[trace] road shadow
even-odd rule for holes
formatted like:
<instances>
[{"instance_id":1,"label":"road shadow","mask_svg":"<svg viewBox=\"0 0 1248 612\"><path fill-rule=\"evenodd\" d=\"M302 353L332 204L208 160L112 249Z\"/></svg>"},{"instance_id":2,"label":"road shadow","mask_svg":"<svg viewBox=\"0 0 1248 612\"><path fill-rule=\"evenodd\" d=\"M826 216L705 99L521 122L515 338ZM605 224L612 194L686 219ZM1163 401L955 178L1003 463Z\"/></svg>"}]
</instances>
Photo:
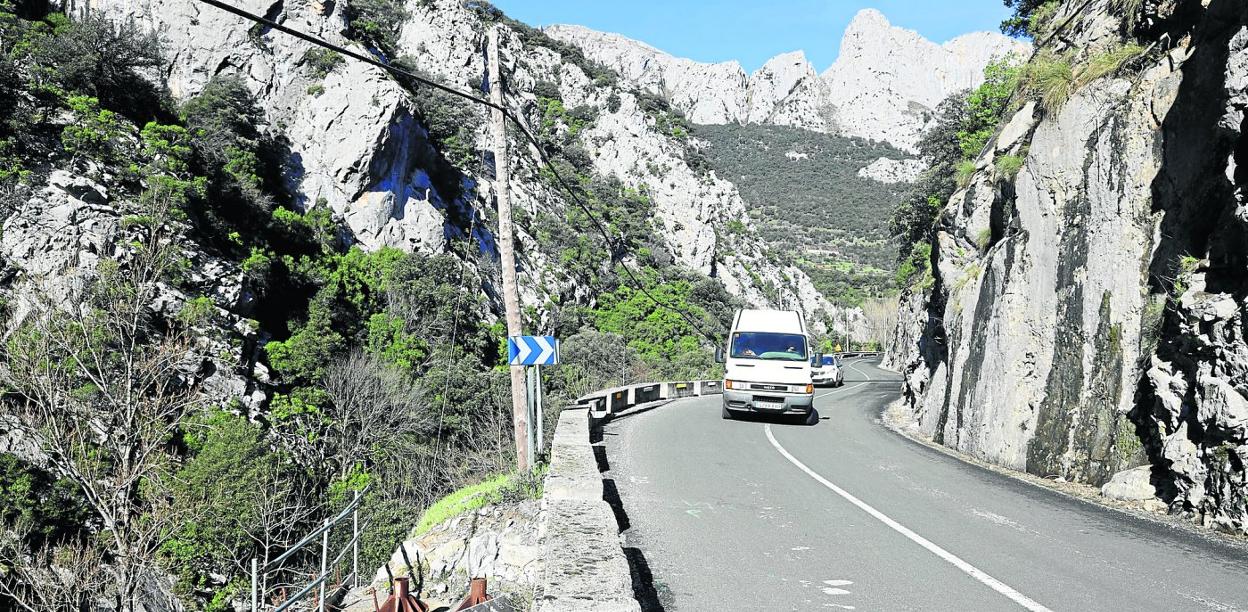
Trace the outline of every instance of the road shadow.
<instances>
[{"instance_id":1,"label":"road shadow","mask_svg":"<svg viewBox=\"0 0 1248 612\"><path fill-rule=\"evenodd\" d=\"M625 547L623 550L629 564L633 579L634 592L642 612L663 612L665 607L644 554L640 549L633 547Z\"/></svg>"},{"instance_id":2,"label":"road shadow","mask_svg":"<svg viewBox=\"0 0 1248 612\"><path fill-rule=\"evenodd\" d=\"M629 565L634 594L643 612L661 612L665 610L648 563L643 552L637 547L625 547L623 550ZM631 528L631 522L625 509L614 478L604 477L602 481L603 487L603 500L610 506L618 527L619 533L623 534ZM611 470L605 446L601 443L603 432L599 427L591 429L591 439L594 443L592 447L599 472L605 475Z\"/></svg>"},{"instance_id":3,"label":"road shadow","mask_svg":"<svg viewBox=\"0 0 1248 612\"><path fill-rule=\"evenodd\" d=\"M745 422L759 422L779 425L798 426L813 426L818 424L822 420L826 420L826 418L821 416L817 408L808 415L802 416L783 415L781 414L749 413L734 413L733 420Z\"/></svg>"}]
</instances>

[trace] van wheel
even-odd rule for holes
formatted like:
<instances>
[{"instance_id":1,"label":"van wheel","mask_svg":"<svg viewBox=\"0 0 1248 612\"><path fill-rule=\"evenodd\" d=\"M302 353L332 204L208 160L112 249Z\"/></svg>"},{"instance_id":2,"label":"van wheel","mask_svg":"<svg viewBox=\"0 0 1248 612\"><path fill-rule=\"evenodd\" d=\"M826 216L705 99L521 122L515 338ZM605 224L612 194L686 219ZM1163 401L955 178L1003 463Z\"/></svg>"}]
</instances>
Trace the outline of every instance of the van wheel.
<instances>
[{"instance_id":1,"label":"van wheel","mask_svg":"<svg viewBox=\"0 0 1248 612\"><path fill-rule=\"evenodd\" d=\"M721 418L725 420L733 420L734 417L730 410L724 404L721 408Z\"/></svg>"}]
</instances>

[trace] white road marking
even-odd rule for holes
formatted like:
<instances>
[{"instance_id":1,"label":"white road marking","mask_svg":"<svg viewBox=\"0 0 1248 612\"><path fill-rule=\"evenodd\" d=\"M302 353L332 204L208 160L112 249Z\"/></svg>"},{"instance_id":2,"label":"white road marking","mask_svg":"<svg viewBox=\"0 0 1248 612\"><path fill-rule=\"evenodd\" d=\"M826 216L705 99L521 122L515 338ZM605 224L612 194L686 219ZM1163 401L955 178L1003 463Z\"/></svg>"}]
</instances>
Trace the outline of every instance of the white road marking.
<instances>
[{"instance_id":1,"label":"white road marking","mask_svg":"<svg viewBox=\"0 0 1248 612\"><path fill-rule=\"evenodd\" d=\"M814 399L818 399L836 393L852 389L858 387L863 383L859 383L848 386L843 386L819 395L815 396Z\"/></svg>"},{"instance_id":2,"label":"white road marking","mask_svg":"<svg viewBox=\"0 0 1248 612\"><path fill-rule=\"evenodd\" d=\"M847 595L852 593L850 591L838 588L830 587L824 587L822 590L823 593L827 595Z\"/></svg>"},{"instance_id":3,"label":"white road marking","mask_svg":"<svg viewBox=\"0 0 1248 612\"><path fill-rule=\"evenodd\" d=\"M1052 612L1049 609L916 533L823 477L800 461L779 444L772 432L771 425L767 424L764 429L768 439L774 448L791 463L824 486L893 530L949 563L978 581L1008 598L1024 608L1033 612Z\"/></svg>"},{"instance_id":4,"label":"white road marking","mask_svg":"<svg viewBox=\"0 0 1248 612\"><path fill-rule=\"evenodd\" d=\"M830 586L835 586L833 587L853 585L853 582L848 580L826 580L822 583Z\"/></svg>"}]
</instances>

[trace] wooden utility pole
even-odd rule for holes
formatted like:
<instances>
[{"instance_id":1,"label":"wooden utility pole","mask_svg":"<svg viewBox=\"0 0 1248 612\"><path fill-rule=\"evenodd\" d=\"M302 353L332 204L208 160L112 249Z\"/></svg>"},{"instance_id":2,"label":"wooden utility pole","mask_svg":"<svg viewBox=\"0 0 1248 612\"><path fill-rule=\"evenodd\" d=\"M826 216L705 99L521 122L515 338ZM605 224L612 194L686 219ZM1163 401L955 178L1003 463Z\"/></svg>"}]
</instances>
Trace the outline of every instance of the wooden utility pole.
<instances>
[{"instance_id":1,"label":"wooden utility pole","mask_svg":"<svg viewBox=\"0 0 1248 612\"><path fill-rule=\"evenodd\" d=\"M494 142L495 174L495 187L498 209L498 243L501 265L506 322L509 337L522 336L522 330L513 240L513 229L508 187L509 173L505 117L501 109L504 104L503 86L501 74L497 26L488 30L488 64L491 102L499 108L492 109L491 122ZM514 435L517 458L517 469L521 471L529 469L528 444L528 425L526 395L525 368L521 366L510 366Z\"/></svg>"}]
</instances>

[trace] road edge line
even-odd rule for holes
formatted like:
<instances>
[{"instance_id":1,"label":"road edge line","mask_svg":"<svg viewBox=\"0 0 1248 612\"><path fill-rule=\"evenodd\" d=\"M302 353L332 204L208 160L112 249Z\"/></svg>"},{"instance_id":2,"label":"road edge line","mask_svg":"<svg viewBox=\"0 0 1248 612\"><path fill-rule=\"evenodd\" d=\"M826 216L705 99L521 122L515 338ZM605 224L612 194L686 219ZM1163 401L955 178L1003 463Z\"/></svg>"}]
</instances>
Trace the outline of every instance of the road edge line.
<instances>
[{"instance_id":1,"label":"road edge line","mask_svg":"<svg viewBox=\"0 0 1248 612\"><path fill-rule=\"evenodd\" d=\"M1023 594L913 531L831 482L804 464L785 449L774 437L770 424L765 427L766 436L772 445L785 459L822 485L898 533L954 566L963 572L1024 608L1033 612L1052 612L1050 609L1029 598Z\"/></svg>"}]
</instances>

